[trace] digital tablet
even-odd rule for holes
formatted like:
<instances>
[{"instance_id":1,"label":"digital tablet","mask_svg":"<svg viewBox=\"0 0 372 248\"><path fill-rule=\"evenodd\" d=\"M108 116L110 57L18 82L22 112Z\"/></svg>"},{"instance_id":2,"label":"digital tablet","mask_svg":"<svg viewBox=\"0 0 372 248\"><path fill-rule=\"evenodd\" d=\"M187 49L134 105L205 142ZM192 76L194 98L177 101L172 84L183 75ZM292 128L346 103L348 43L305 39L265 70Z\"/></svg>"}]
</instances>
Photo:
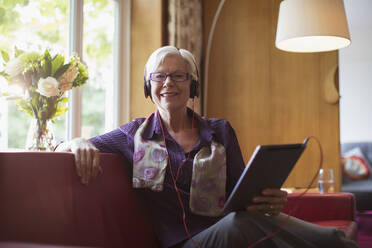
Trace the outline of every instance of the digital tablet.
<instances>
[{"instance_id":1,"label":"digital tablet","mask_svg":"<svg viewBox=\"0 0 372 248\"><path fill-rule=\"evenodd\" d=\"M308 139L305 139L304 143L295 144L273 145L263 145L257 146L247 165L226 202L224 208L224 213L235 211L244 210L248 205L253 204L252 199L253 197L261 195L262 190L268 188L275 188L280 189L286 179L303 152L306 146Z\"/></svg>"}]
</instances>

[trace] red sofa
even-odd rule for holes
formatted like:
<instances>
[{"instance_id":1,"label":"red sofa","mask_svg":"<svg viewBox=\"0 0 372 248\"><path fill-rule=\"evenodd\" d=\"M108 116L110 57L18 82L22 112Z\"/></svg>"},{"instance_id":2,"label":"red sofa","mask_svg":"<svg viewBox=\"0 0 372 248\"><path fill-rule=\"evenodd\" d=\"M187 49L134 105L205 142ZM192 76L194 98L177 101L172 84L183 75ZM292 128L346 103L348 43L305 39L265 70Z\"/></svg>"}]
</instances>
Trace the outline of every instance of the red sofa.
<instances>
[{"instance_id":1,"label":"red sofa","mask_svg":"<svg viewBox=\"0 0 372 248\"><path fill-rule=\"evenodd\" d=\"M0 247L129 247L146 248L159 247L150 222L143 205L130 185L130 179L124 163L118 155L110 154L100 154L101 162L104 172L87 186L80 184L74 168L74 156L68 153L28 152L0 152ZM295 216L315 223L327 226L336 226L344 229L348 237L356 239L357 227L354 221L354 199L352 194L331 194L325 195L309 194L295 201L296 194L291 194L285 210Z\"/></svg>"}]
</instances>

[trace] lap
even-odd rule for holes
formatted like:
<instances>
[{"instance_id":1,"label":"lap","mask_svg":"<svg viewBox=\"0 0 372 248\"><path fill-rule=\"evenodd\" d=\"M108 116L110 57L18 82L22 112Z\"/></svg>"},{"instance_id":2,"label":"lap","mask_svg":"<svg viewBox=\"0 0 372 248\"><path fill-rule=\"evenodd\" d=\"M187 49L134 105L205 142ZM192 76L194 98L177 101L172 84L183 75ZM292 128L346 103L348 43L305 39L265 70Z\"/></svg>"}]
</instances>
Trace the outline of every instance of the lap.
<instances>
[{"instance_id":1,"label":"lap","mask_svg":"<svg viewBox=\"0 0 372 248\"><path fill-rule=\"evenodd\" d=\"M250 220L249 215L244 212L234 212L227 215L215 224L198 234L193 236L193 240L189 240L179 247L186 248L192 248L196 247L195 242L202 248L236 247L235 248L243 247L247 248L250 241L254 242L256 240L262 237L266 236L265 232L255 225L255 223ZM272 241L269 240L256 247L268 248L276 247ZM244 232L240 231L244 229Z\"/></svg>"},{"instance_id":2,"label":"lap","mask_svg":"<svg viewBox=\"0 0 372 248\"><path fill-rule=\"evenodd\" d=\"M242 247L246 248L251 244L260 239L276 231L286 219L287 215L283 214L273 217L266 216L257 212L241 212L234 212L227 215L215 224L193 237L193 240L188 240L176 247L187 248L196 247L195 242L202 248L215 247L213 248L224 247L233 247L237 248ZM320 226L303 221L294 217L289 217L288 221L281 232L271 239L266 240L254 247L259 248L279 247L282 248L300 247L304 248L323 247L359 247L353 242L345 239L342 232L335 228L329 228Z\"/></svg>"}]
</instances>

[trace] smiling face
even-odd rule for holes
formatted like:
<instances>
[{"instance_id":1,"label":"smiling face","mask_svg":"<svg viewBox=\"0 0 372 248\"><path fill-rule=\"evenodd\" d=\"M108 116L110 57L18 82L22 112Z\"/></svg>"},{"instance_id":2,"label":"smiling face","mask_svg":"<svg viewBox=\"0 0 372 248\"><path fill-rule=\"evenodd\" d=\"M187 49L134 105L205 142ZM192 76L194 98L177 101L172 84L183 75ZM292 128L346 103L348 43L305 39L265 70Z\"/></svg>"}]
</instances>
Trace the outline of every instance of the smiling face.
<instances>
[{"instance_id":1,"label":"smiling face","mask_svg":"<svg viewBox=\"0 0 372 248\"><path fill-rule=\"evenodd\" d=\"M169 112L176 111L180 111L186 108L187 104L190 94L190 79L183 82L175 82L168 76L164 82L159 82L151 81L151 90L152 98L154 102L158 109ZM178 72L189 72L188 64L180 55L174 54L167 55L154 72L162 72L168 74Z\"/></svg>"}]
</instances>

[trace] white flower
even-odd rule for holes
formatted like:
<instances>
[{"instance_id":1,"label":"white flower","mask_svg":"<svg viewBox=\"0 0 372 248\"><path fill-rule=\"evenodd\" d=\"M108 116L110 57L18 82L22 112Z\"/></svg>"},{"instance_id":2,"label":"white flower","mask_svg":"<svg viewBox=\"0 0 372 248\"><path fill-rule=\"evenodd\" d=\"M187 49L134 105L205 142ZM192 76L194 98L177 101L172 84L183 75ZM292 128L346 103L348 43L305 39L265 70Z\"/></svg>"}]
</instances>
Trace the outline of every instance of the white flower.
<instances>
[{"instance_id":1,"label":"white flower","mask_svg":"<svg viewBox=\"0 0 372 248\"><path fill-rule=\"evenodd\" d=\"M17 58L15 58L11 60L7 63L5 70L5 73L12 77L14 77L18 75L23 72L24 68L24 63L21 59Z\"/></svg>"},{"instance_id":2,"label":"white flower","mask_svg":"<svg viewBox=\"0 0 372 248\"><path fill-rule=\"evenodd\" d=\"M58 85L59 85L58 81L53 77L49 77L45 78L40 78L39 82L38 83L38 87L37 92L38 92L42 95L47 96L45 97L57 96L59 93Z\"/></svg>"}]
</instances>

